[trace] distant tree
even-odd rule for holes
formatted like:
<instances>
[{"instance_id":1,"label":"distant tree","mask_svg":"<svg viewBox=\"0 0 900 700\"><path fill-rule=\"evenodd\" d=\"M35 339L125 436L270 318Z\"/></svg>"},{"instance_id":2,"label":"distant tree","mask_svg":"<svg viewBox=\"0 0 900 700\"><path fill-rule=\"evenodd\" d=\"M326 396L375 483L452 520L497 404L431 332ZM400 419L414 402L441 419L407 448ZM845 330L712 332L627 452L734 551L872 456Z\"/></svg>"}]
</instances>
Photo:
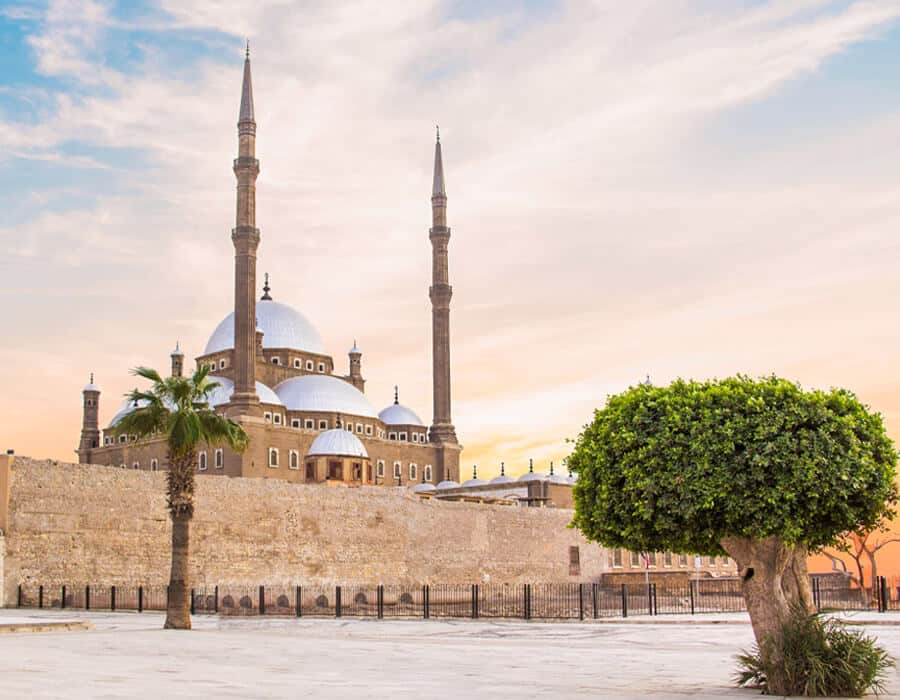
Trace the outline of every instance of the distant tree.
<instances>
[{"instance_id":1,"label":"distant tree","mask_svg":"<svg viewBox=\"0 0 900 700\"><path fill-rule=\"evenodd\" d=\"M237 423L216 413L208 404L207 395L220 384L207 378L208 368L202 367L189 377L170 377L163 379L156 370L139 366L132 373L151 382L151 388L145 391L134 390L127 396L136 406L113 427L116 434L135 435L139 439L164 438L167 444L167 504L172 524L172 550L168 606L164 628L190 629L189 546L190 524L194 511L195 468L198 449L201 445L226 445L237 452L243 452L249 443L248 436Z\"/></svg>"},{"instance_id":2,"label":"distant tree","mask_svg":"<svg viewBox=\"0 0 900 700\"><path fill-rule=\"evenodd\" d=\"M879 551L890 544L900 542L900 536L888 531L888 523L886 519L873 529L862 529L851 533L835 544L834 549L847 554L854 560L857 568L858 576L852 576L859 586L863 595L863 600L871 605L876 602L876 583L878 572L876 556ZM868 560L869 566L869 586L865 586L865 569L864 558ZM834 561L840 558L827 551L822 552Z\"/></svg>"},{"instance_id":3,"label":"distant tree","mask_svg":"<svg viewBox=\"0 0 900 700\"><path fill-rule=\"evenodd\" d=\"M579 476L574 490L576 526L590 539L609 547L621 547L636 551L667 551L730 556L737 562L754 633L769 667L784 669L779 655L781 636L795 609L814 610L806 563L808 551L834 544L840 534L875 527L889 511L896 496L894 482L897 456L879 415L870 412L848 390L803 391L796 384L774 377L755 380L740 376L719 381L699 382L678 380L666 388L643 384L611 397L582 432L567 463ZM770 680L770 693L781 694L787 682L776 673Z\"/></svg>"}]
</instances>

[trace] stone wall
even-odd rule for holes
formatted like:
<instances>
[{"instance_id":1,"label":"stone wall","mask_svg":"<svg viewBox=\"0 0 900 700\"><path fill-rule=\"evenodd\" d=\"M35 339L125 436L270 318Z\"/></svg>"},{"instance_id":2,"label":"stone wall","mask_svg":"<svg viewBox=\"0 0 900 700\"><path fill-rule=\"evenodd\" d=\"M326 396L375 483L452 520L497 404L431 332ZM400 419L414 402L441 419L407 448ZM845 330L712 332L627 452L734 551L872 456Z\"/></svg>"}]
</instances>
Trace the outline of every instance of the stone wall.
<instances>
[{"instance_id":1,"label":"stone wall","mask_svg":"<svg viewBox=\"0 0 900 700\"><path fill-rule=\"evenodd\" d=\"M576 530L567 528L573 512L562 510L420 500L403 489L292 484L276 479L199 476L196 515L192 527L192 574L195 585L248 584L425 583L579 581L596 580L608 567L606 550L585 541ZM8 528L6 535L6 599L10 601L18 583L83 585L87 583L126 585L166 583L168 577L170 528L164 501L165 474L92 465L65 464L18 457L9 465Z\"/></svg>"}]
</instances>

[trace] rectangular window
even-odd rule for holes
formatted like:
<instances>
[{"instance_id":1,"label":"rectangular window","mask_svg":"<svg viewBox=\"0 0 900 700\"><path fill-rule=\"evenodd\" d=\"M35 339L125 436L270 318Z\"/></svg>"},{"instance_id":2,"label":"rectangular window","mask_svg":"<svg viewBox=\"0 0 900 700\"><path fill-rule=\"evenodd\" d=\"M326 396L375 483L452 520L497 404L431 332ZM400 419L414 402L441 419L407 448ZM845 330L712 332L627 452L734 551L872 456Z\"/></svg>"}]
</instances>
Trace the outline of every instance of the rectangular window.
<instances>
[{"instance_id":1,"label":"rectangular window","mask_svg":"<svg viewBox=\"0 0 900 700\"><path fill-rule=\"evenodd\" d=\"M269 461L268 466L271 468L277 468L279 465L279 452L277 448L269 447Z\"/></svg>"},{"instance_id":2,"label":"rectangular window","mask_svg":"<svg viewBox=\"0 0 900 700\"><path fill-rule=\"evenodd\" d=\"M378 460L376 464L376 476L380 478L384 478L385 472L385 464L384 460Z\"/></svg>"},{"instance_id":3,"label":"rectangular window","mask_svg":"<svg viewBox=\"0 0 900 700\"><path fill-rule=\"evenodd\" d=\"M417 472L417 465L414 463L409 463L409 480L414 481L418 479Z\"/></svg>"},{"instance_id":4,"label":"rectangular window","mask_svg":"<svg viewBox=\"0 0 900 700\"><path fill-rule=\"evenodd\" d=\"M710 556L708 560L708 563L710 567L716 567L717 565L717 560L715 556Z\"/></svg>"},{"instance_id":5,"label":"rectangular window","mask_svg":"<svg viewBox=\"0 0 900 700\"><path fill-rule=\"evenodd\" d=\"M399 435L399 440L402 441L406 441L407 439L407 433L405 432L400 432Z\"/></svg>"},{"instance_id":6,"label":"rectangular window","mask_svg":"<svg viewBox=\"0 0 900 700\"><path fill-rule=\"evenodd\" d=\"M122 443L123 443L127 442L127 436L125 435L120 435L119 438L119 442Z\"/></svg>"},{"instance_id":7,"label":"rectangular window","mask_svg":"<svg viewBox=\"0 0 900 700\"><path fill-rule=\"evenodd\" d=\"M316 480L315 475L315 462L307 462L306 467L306 474L305 478L307 482L312 482Z\"/></svg>"},{"instance_id":8,"label":"rectangular window","mask_svg":"<svg viewBox=\"0 0 900 700\"><path fill-rule=\"evenodd\" d=\"M215 450L215 456L214 454L215 462L215 468L220 469L224 468L224 456L223 449L220 448Z\"/></svg>"},{"instance_id":9,"label":"rectangular window","mask_svg":"<svg viewBox=\"0 0 900 700\"><path fill-rule=\"evenodd\" d=\"M373 432L373 429L371 425L366 425L365 432L366 436L372 436Z\"/></svg>"},{"instance_id":10,"label":"rectangular window","mask_svg":"<svg viewBox=\"0 0 900 700\"><path fill-rule=\"evenodd\" d=\"M358 434L362 434L364 430L363 425L364 424L358 423L356 425L356 431Z\"/></svg>"},{"instance_id":11,"label":"rectangular window","mask_svg":"<svg viewBox=\"0 0 900 700\"><path fill-rule=\"evenodd\" d=\"M431 464L425 464L423 471L423 478L425 482L431 482L433 479L433 469Z\"/></svg>"},{"instance_id":12,"label":"rectangular window","mask_svg":"<svg viewBox=\"0 0 900 700\"><path fill-rule=\"evenodd\" d=\"M157 471L158 469L158 459L155 458L150 460L150 470L153 471Z\"/></svg>"},{"instance_id":13,"label":"rectangular window","mask_svg":"<svg viewBox=\"0 0 900 700\"><path fill-rule=\"evenodd\" d=\"M302 369L302 364L300 359L299 358L295 358L293 362L293 365L295 369Z\"/></svg>"},{"instance_id":14,"label":"rectangular window","mask_svg":"<svg viewBox=\"0 0 900 700\"><path fill-rule=\"evenodd\" d=\"M618 548L613 550L613 568L622 568L623 563L622 550Z\"/></svg>"},{"instance_id":15,"label":"rectangular window","mask_svg":"<svg viewBox=\"0 0 900 700\"><path fill-rule=\"evenodd\" d=\"M137 470L140 469L140 463L138 462L134 462L132 466L133 468L133 469Z\"/></svg>"},{"instance_id":16,"label":"rectangular window","mask_svg":"<svg viewBox=\"0 0 900 700\"><path fill-rule=\"evenodd\" d=\"M301 427L301 423L300 419L292 419L291 422L291 427L294 428L298 429Z\"/></svg>"},{"instance_id":17,"label":"rectangular window","mask_svg":"<svg viewBox=\"0 0 900 700\"><path fill-rule=\"evenodd\" d=\"M304 428L307 429L311 430L315 428L315 423L314 419L305 419L304 422Z\"/></svg>"},{"instance_id":18,"label":"rectangular window","mask_svg":"<svg viewBox=\"0 0 900 700\"><path fill-rule=\"evenodd\" d=\"M275 425L280 425L282 416L278 413L273 414L273 420Z\"/></svg>"},{"instance_id":19,"label":"rectangular window","mask_svg":"<svg viewBox=\"0 0 900 700\"><path fill-rule=\"evenodd\" d=\"M572 576L580 576L580 552L579 547L576 545L569 547L569 556L570 560L569 573Z\"/></svg>"},{"instance_id":20,"label":"rectangular window","mask_svg":"<svg viewBox=\"0 0 900 700\"><path fill-rule=\"evenodd\" d=\"M312 360L307 360L306 363L306 370L311 372L314 368L314 364Z\"/></svg>"},{"instance_id":21,"label":"rectangular window","mask_svg":"<svg viewBox=\"0 0 900 700\"><path fill-rule=\"evenodd\" d=\"M397 479L401 478L401 473L402 465L399 461L393 463L393 479Z\"/></svg>"},{"instance_id":22,"label":"rectangular window","mask_svg":"<svg viewBox=\"0 0 900 700\"><path fill-rule=\"evenodd\" d=\"M319 420L319 430L327 430L328 428L328 424L327 420Z\"/></svg>"},{"instance_id":23,"label":"rectangular window","mask_svg":"<svg viewBox=\"0 0 900 700\"><path fill-rule=\"evenodd\" d=\"M324 373L326 371L326 367L324 362L319 362L318 365L318 370L320 373Z\"/></svg>"},{"instance_id":24,"label":"rectangular window","mask_svg":"<svg viewBox=\"0 0 900 700\"><path fill-rule=\"evenodd\" d=\"M264 418L265 422L270 423L272 420L272 413L270 412L264 412Z\"/></svg>"},{"instance_id":25,"label":"rectangular window","mask_svg":"<svg viewBox=\"0 0 900 700\"><path fill-rule=\"evenodd\" d=\"M672 567L673 561L673 557L671 552L666 552L663 556L664 567Z\"/></svg>"},{"instance_id":26,"label":"rectangular window","mask_svg":"<svg viewBox=\"0 0 900 700\"><path fill-rule=\"evenodd\" d=\"M630 552L630 567L638 567L642 565L640 553L636 552Z\"/></svg>"},{"instance_id":27,"label":"rectangular window","mask_svg":"<svg viewBox=\"0 0 900 700\"><path fill-rule=\"evenodd\" d=\"M397 439L397 433L393 432L390 432L388 435L388 439L391 440L396 441Z\"/></svg>"},{"instance_id":28,"label":"rectangular window","mask_svg":"<svg viewBox=\"0 0 900 700\"><path fill-rule=\"evenodd\" d=\"M271 358L271 363L274 365L279 365L280 363L280 358L276 356Z\"/></svg>"},{"instance_id":29,"label":"rectangular window","mask_svg":"<svg viewBox=\"0 0 900 700\"><path fill-rule=\"evenodd\" d=\"M333 480L343 480L343 464L339 461L330 461L328 464L328 479Z\"/></svg>"},{"instance_id":30,"label":"rectangular window","mask_svg":"<svg viewBox=\"0 0 900 700\"><path fill-rule=\"evenodd\" d=\"M221 359L219 362L219 367L220 369L224 369L226 367L226 363L225 359Z\"/></svg>"},{"instance_id":31,"label":"rectangular window","mask_svg":"<svg viewBox=\"0 0 900 700\"><path fill-rule=\"evenodd\" d=\"M297 450L290 450L289 457L289 468L294 470L299 469L299 454Z\"/></svg>"},{"instance_id":32,"label":"rectangular window","mask_svg":"<svg viewBox=\"0 0 900 700\"><path fill-rule=\"evenodd\" d=\"M207 470L207 455L206 451L201 451L198 456L198 462L199 470Z\"/></svg>"},{"instance_id":33,"label":"rectangular window","mask_svg":"<svg viewBox=\"0 0 900 700\"><path fill-rule=\"evenodd\" d=\"M688 556L685 554L683 554L679 556L679 567L687 567L688 565Z\"/></svg>"}]
</instances>

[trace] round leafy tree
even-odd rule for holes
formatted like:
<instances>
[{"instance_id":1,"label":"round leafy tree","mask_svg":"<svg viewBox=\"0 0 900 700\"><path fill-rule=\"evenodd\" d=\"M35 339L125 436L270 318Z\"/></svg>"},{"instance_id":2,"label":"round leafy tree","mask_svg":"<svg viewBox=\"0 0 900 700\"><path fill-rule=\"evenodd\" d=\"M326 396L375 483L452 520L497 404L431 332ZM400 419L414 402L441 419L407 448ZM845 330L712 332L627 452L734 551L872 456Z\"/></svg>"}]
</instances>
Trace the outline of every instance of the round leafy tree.
<instances>
[{"instance_id":1,"label":"round leafy tree","mask_svg":"<svg viewBox=\"0 0 900 700\"><path fill-rule=\"evenodd\" d=\"M728 554L737 562L754 632L761 651L779 648L773 643L798 607L814 611L806 563L809 551L834 542L843 533L873 527L890 515L895 496L896 453L879 415L871 412L848 390L803 391L798 385L776 377L755 380L741 376L722 380L699 382L678 380L666 388L643 384L611 397L580 435L567 462L579 476L574 490L575 524L588 538L609 547L708 555ZM778 678L772 678L769 687L777 692Z\"/></svg>"}]
</instances>

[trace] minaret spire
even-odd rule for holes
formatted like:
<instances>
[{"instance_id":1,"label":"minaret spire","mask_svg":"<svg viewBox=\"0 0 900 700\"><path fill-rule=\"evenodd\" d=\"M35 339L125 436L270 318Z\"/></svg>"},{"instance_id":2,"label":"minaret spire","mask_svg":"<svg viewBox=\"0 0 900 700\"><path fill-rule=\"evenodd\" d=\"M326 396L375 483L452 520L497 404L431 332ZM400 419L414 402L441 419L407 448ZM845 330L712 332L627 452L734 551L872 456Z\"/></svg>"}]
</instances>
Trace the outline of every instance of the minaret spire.
<instances>
[{"instance_id":1,"label":"minaret spire","mask_svg":"<svg viewBox=\"0 0 900 700\"><path fill-rule=\"evenodd\" d=\"M433 370L433 400L434 416L430 432L431 442L442 447L442 457L443 479L457 479L459 467L459 447L451 416L450 343L449 317L452 288L449 283L448 246L451 232L447 225L446 212L447 200L439 130L436 130L433 185L432 190L432 226L429 232L429 237L432 244L432 284L429 291L432 307Z\"/></svg>"},{"instance_id":2,"label":"minaret spire","mask_svg":"<svg viewBox=\"0 0 900 700\"><path fill-rule=\"evenodd\" d=\"M231 398L232 407L230 413L234 415L262 415L256 390L255 375L257 351L256 328L256 258L260 236L255 217L256 182L259 172L259 163L255 156L256 127L253 102L251 72L248 41L245 57L238 125L239 151L233 167L237 182L237 200L235 226L231 233L235 251L234 358L234 391Z\"/></svg>"}]
</instances>

